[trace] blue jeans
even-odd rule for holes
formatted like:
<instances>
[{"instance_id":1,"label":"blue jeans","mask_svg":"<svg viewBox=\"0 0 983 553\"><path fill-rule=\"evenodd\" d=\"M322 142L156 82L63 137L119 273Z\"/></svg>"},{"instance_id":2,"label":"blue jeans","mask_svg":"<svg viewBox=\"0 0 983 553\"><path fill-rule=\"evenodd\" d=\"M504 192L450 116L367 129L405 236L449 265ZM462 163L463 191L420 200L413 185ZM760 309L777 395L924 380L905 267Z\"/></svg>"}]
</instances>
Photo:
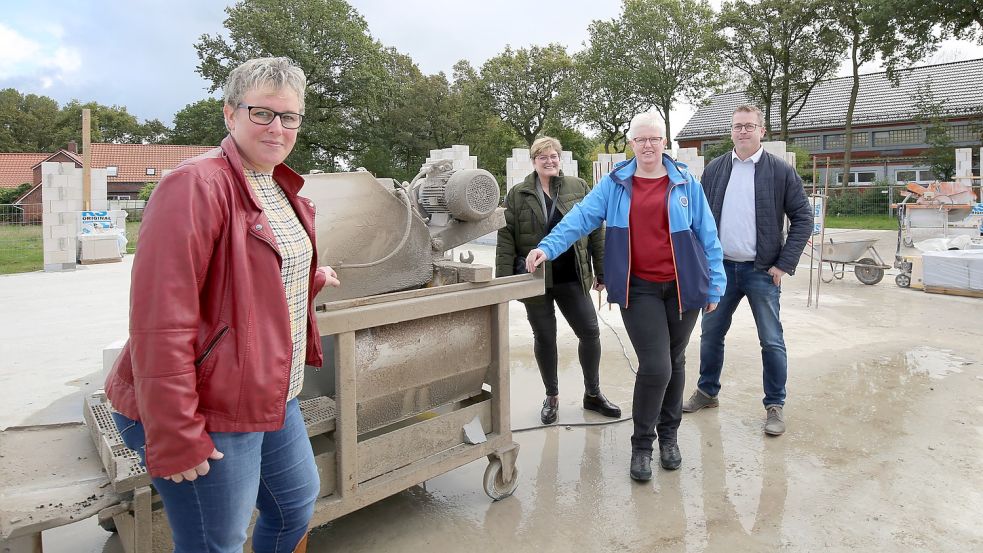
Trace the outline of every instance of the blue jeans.
<instances>
[{"instance_id":1,"label":"blue jeans","mask_svg":"<svg viewBox=\"0 0 983 553\"><path fill-rule=\"evenodd\" d=\"M177 483L161 478L152 478L153 484L160 495L171 527L176 553L241 553L254 506L259 512L253 535L253 550L257 553L291 553L306 532L320 487L318 473L298 402L295 398L287 404L284 426L280 430L268 432L209 433L217 450L225 454L223 459L210 461L210 472L192 481ZM125 445L139 453L144 461L145 434L142 424L117 413L112 414Z\"/></svg>"},{"instance_id":2,"label":"blue jeans","mask_svg":"<svg viewBox=\"0 0 983 553\"><path fill-rule=\"evenodd\" d=\"M724 339L731 325L733 315L743 298L747 297L755 322L761 350L763 370L764 406L784 405L786 395L787 367L787 355L780 318L780 302L781 288L773 283L772 277L765 271L754 269L753 262L734 262L724 260L727 283L725 294L714 311L703 316L702 324L700 376L698 388L713 398L720 392L720 379L724 358Z\"/></svg>"}]
</instances>

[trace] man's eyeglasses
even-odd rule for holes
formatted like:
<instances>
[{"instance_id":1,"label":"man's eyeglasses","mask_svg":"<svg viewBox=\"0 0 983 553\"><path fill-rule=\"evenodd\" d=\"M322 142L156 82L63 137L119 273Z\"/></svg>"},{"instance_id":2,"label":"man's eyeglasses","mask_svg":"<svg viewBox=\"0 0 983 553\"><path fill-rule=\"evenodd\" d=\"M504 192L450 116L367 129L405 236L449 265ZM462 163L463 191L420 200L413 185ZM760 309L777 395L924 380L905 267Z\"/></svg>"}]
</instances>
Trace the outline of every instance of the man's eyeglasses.
<instances>
[{"instance_id":1,"label":"man's eyeglasses","mask_svg":"<svg viewBox=\"0 0 983 553\"><path fill-rule=\"evenodd\" d=\"M559 155L554 153L550 155L540 155L535 157L536 161L544 163L550 161L557 161L560 159Z\"/></svg>"},{"instance_id":2,"label":"man's eyeglasses","mask_svg":"<svg viewBox=\"0 0 983 553\"><path fill-rule=\"evenodd\" d=\"M651 143L653 146L663 141L663 137L636 137L631 141L635 144L641 146L647 143Z\"/></svg>"},{"instance_id":3,"label":"man's eyeglasses","mask_svg":"<svg viewBox=\"0 0 983 553\"><path fill-rule=\"evenodd\" d=\"M731 129L735 132L740 132L742 131L751 132L762 126L757 124L751 123L745 124L734 124Z\"/></svg>"},{"instance_id":4,"label":"man's eyeglasses","mask_svg":"<svg viewBox=\"0 0 983 553\"><path fill-rule=\"evenodd\" d=\"M277 112L265 107L248 105L240 103L237 107L247 109L249 120L256 124L263 125L270 125L276 117L280 117L280 121L283 128L288 129L296 129L300 127L304 117L302 114L294 112Z\"/></svg>"}]
</instances>

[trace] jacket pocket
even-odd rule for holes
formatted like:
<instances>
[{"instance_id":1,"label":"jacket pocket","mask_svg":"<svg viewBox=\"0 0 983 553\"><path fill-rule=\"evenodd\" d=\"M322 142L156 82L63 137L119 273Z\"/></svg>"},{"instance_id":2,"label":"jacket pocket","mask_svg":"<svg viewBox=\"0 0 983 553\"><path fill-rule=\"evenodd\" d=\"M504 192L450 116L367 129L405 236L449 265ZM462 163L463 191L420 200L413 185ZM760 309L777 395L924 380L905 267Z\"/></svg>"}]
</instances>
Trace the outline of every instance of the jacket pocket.
<instances>
[{"instance_id":1,"label":"jacket pocket","mask_svg":"<svg viewBox=\"0 0 983 553\"><path fill-rule=\"evenodd\" d=\"M225 337L228 333L230 329L228 325L223 325L207 343L195 360L195 367L199 370L198 381L200 385L210 371L202 370L202 368L215 349Z\"/></svg>"}]
</instances>

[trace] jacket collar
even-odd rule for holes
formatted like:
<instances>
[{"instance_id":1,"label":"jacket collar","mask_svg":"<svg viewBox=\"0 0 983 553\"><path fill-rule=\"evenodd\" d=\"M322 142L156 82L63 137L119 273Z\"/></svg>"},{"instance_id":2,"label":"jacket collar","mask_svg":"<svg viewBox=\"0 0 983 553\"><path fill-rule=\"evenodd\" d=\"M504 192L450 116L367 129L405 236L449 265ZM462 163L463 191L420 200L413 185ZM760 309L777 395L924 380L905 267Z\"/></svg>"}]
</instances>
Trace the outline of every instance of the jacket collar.
<instances>
[{"instance_id":1,"label":"jacket collar","mask_svg":"<svg viewBox=\"0 0 983 553\"><path fill-rule=\"evenodd\" d=\"M222 152L232 169L236 179L256 209L262 210L262 205L252 188L247 182L244 172L244 168L239 150L231 135L227 135L223 140L220 147ZM281 163L274 168L273 175L274 180L284 191L288 198L295 198L305 182L303 178L285 164Z\"/></svg>"},{"instance_id":2,"label":"jacket collar","mask_svg":"<svg viewBox=\"0 0 983 553\"><path fill-rule=\"evenodd\" d=\"M635 158L618 163L610 174L613 181L630 191L632 178L637 169L637 162ZM687 177L684 173L688 167L685 164L674 160L672 157L664 153L663 156L663 164L667 171L671 183L675 185L683 184L687 181Z\"/></svg>"}]
</instances>

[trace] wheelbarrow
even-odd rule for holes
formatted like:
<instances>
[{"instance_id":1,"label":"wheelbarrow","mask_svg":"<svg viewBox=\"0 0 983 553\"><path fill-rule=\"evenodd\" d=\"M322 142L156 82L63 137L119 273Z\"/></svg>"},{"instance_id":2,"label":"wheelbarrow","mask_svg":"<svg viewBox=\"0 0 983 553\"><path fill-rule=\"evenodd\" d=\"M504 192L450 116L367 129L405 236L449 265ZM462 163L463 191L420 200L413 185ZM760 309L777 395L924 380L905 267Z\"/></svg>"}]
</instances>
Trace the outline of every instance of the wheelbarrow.
<instances>
[{"instance_id":1,"label":"wheelbarrow","mask_svg":"<svg viewBox=\"0 0 983 553\"><path fill-rule=\"evenodd\" d=\"M846 266L852 266L856 278L861 282L868 285L875 285L883 279L885 269L890 268L882 259L874 247L875 239L871 239L837 242L830 239L828 243L821 243L821 250L813 243L813 247L820 256L821 261L829 264L831 275L828 279L822 274L823 282L829 283L836 279L843 279L846 272Z\"/></svg>"}]
</instances>

